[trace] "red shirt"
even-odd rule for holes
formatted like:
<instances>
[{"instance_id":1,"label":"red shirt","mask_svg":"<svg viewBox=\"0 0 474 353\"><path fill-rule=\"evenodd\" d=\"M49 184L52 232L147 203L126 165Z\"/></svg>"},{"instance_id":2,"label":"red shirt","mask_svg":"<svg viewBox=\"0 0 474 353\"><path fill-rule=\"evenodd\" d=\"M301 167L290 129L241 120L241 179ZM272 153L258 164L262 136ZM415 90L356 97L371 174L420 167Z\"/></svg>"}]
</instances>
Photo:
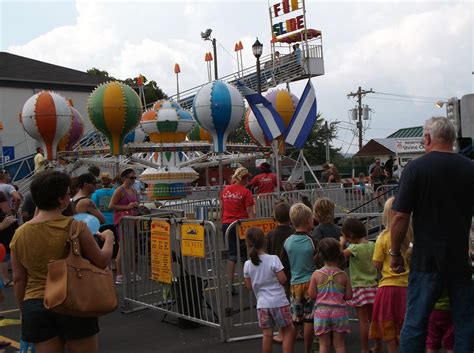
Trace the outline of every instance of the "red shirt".
<instances>
[{"instance_id":1,"label":"red shirt","mask_svg":"<svg viewBox=\"0 0 474 353\"><path fill-rule=\"evenodd\" d=\"M223 207L222 224L229 224L237 220L242 219L248 218L247 207L253 206L254 202L252 194L248 189L243 186L239 184L234 184L225 187L221 195Z\"/></svg>"},{"instance_id":2,"label":"red shirt","mask_svg":"<svg viewBox=\"0 0 474 353\"><path fill-rule=\"evenodd\" d=\"M250 181L249 185L259 188L257 190L257 194L269 193L273 193L275 190L276 185L277 187L277 176L273 173L261 173L256 176Z\"/></svg>"}]
</instances>

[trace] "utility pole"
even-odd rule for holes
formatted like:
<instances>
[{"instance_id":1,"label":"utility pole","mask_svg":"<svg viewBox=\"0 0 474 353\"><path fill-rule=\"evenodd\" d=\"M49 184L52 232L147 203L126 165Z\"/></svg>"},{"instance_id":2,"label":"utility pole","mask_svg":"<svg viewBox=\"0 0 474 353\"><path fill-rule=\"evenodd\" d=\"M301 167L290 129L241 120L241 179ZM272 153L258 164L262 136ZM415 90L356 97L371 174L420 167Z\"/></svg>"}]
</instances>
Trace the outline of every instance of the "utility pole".
<instances>
[{"instance_id":1,"label":"utility pole","mask_svg":"<svg viewBox=\"0 0 474 353\"><path fill-rule=\"evenodd\" d=\"M328 123L326 120L325 125L325 130L326 148L326 163L330 164L330 155L329 138L329 130Z\"/></svg>"},{"instance_id":2,"label":"utility pole","mask_svg":"<svg viewBox=\"0 0 474 353\"><path fill-rule=\"evenodd\" d=\"M363 90L359 85L358 90L358 91L354 93L352 92L347 95L348 98L353 97L358 97L358 119L357 124L359 143L359 150L362 149L362 133L363 135L362 126L363 128L362 121L362 96L363 96L369 93L375 93L372 89L368 90Z\"/></svg>"}]
</instances>

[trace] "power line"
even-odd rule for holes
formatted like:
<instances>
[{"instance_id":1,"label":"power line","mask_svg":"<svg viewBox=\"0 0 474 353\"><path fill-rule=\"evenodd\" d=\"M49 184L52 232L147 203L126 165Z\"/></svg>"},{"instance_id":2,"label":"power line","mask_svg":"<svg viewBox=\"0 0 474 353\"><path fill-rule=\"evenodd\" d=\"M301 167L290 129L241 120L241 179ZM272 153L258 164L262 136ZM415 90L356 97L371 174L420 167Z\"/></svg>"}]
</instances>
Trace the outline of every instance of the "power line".
<instances>
[{"instance_id":1,"label":"power line","mask_svg":"<svg viewBox=\"0 0 474 353\"><path fill-rule=\"evenodd\" d=\"M392 93L380 92L376 91L375 94L385 95L410 98L427 99L442 100L446 100L449 98L443 97L426 96L408 95Z\"/></svg>"},{"instance_id":2,"label":"power line","mask_svg":"<svg viewBox=\"0 0 474 353\"><path fill-rule=\"evenodd\" d=\"M382 100L391 101L403 101L419 103L426 103L433 104L437 102L438 101L430 100L432 101L424 100L406 99L398 98L400 99L394 98L390 98L372 97L365 97L368 99Z\"/></svg>"}]
</instances>

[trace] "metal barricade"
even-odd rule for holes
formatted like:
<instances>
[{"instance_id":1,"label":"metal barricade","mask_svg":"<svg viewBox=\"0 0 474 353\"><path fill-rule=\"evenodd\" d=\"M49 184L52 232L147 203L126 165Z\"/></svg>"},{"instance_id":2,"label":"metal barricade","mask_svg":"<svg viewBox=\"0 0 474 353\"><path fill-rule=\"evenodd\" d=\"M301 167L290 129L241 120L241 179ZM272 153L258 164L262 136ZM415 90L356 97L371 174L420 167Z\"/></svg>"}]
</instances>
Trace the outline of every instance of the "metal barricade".
<instances>
[{"instance_id":1,"label":"metal barricade","mask_svg":"<svg viewBox=\"0 0 474 353\"><path fill-rule=\"evenodd\" d=\"M255 209L256 218L264 218L273 216L273 210L276 203L280 199L276 193L268 193L266 194L254 195Z\"/></svg>"},{"instance_id":2,"label":"metal barricade","mask_svg":"<svg viewBox=\"0 0 474 353\"><path fill-rule=\"evenodd\" d=\"M183 211L186 218L190 219L211 220L215 220L217 217L218 203L218 199L210 199L190 200L185 199L181 200L171 200L163 202L159 209L170 210L179 210Z\"/></svg>"},{"instance_id":3,"label":"metal barricade","mask_svg":"<svg viewBox=\"0 0 474 353\"><path fill-rule=\"evenodd\" d=\"M307 189L303 190L300 190L286 191L281 194L281 198L288 202L291 206L292 205L299 202L303 202L303 200L304 196L313 206L314 200L313 193L314 189L312 190ZM310 208L313 209L313 207Z\"/></svg>"},{"instance_id":4,"label":"metal barricade","mask_svg":"<svg viewBox=\"0 0 474 353\"><path fill-rule=\"evenodd\" d=\"M123 288L124 312L129 312L137 309L148 308L159 311L176 318L179 324L192 322L220 329L222 341L224 337L224 327L222 323L222 316L223 304L221 300L223 287L222 278L223 262L221 258L222 241L218 238L215 225L211 222L205 220L201 223L204 227L204 258L183 255L183 247L181 229L182 225L197 222L178 218L160 218L137 216L139 217L124 217L121 222L121 249L123 269ZM164 251L171 264L170 273L170 283L157 280L156 273L152 271L153 261L160 261L158 251ZM169 225L169 236L166 245L158 245L153 238L151 228L155 221L162 221Z\"/></svg>"},{"instance_id":5,"label":"metal barricade","mask_svg":"<svg viewBox=\"0 0 474 353\"><path fill-rule=\"evenodd\" d=\"M349 214L345 213L335 213L335 218L338 222L339 225L342 225L345 220L350 217L359 219L366 227L367 235L368 239L374 241L383 229L382 220L382 213L376 213L353 213Z\"/></svg>"}]
</instances>

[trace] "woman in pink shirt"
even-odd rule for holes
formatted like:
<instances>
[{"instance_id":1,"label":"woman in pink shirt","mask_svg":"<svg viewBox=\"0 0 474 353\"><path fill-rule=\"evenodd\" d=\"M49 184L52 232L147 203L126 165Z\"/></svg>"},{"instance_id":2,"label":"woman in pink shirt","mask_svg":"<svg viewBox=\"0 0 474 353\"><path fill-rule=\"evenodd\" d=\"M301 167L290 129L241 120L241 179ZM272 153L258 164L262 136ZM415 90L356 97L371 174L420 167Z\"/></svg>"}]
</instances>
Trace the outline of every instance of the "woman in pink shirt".
<instances>
[{"instance_id":1,"label":"woman in pink shirt","mask_svg":"<svg viewBox=\"0 0 474 353\"><path fill-rule=\"evenodd\" d=\"M254 203L251 191L246 188L248 181L249 173L246 168L240 166L234 173L231 179L233 183L225 187L221 194L222 230L224 237L230 224L237 220L256 217L253 209ZM237 260L237 242L239 242L240 252L240 257L243 265L247 258L247 254L245 240L237 240L236 228L232 227L229 233L229 256L228 269L229 279L233 282L235 267ZM231 291L234 293L233 286Z\"/></svg>"}]
</instances>

